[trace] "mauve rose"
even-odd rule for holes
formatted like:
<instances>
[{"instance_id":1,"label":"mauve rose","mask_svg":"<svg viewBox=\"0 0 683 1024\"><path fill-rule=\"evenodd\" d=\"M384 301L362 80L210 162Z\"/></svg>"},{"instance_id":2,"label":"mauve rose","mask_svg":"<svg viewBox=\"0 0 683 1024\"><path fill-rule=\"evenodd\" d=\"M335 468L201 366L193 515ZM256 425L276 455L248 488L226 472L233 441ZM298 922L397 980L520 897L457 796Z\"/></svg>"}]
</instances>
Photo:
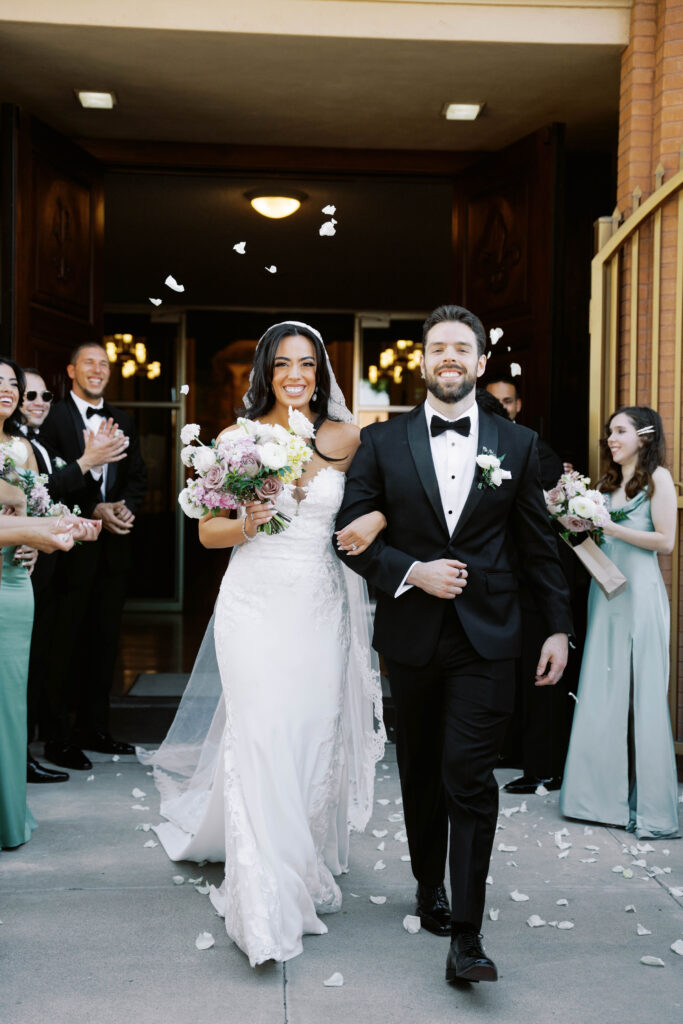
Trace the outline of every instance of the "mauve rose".
<instances>
[{"instance_id":1,"label":"mauve rose","mask_svg":"<svg viewBox=\"0 0 683 1024\"><path fill-rule=\"evenodd\" d=\"M562 488L558 486L556 486L546 493L546 502L554 506L560 505L564 498L564 492Z\"/></svg>"},{"instance_id":2,"label":"mauve rose","mask_svg":"<svg viewBox=\"0 0 683 1024\"><path fill-rule=\"evenodd\" d=\"M255 452L249 452L240 458L238 469L248 477L255 477L262 467L257 455Z\"/></svg>"},{"instance_id":3,"label":"mauve rose","mask_svg":"<svg viewBox=\"0 0 683 1024\"><path fill-rule=\"evenodd\" d=\"M219 488L223 481L225 474L225 466L218 464L209 468L203 476L202 479L203 485L208 489L214 490Z\"/></svg>"},{"instance_id":4,"label":"mauve rose","mask_svg":"<svg viewBox=\"0 0 683 1024\"><path fill-rule=\"evenodd\" d=\"M272 475L265 478L255 489L256 493L260 499L265 501L274 499L281 491L283 486L280 479Z\"/></svg>"},{"instance_id":5,"label":"mauve rose","mask_svg":"<svg viewBox=\"0 0 683 1024\"><path fill-rule=\"evenodd\" d=\"M567 515L559 518L558 521L563 527L571 532L577 533L589 531L593 528L593 524L573 515Z\"/></svg>"}]
</instances>

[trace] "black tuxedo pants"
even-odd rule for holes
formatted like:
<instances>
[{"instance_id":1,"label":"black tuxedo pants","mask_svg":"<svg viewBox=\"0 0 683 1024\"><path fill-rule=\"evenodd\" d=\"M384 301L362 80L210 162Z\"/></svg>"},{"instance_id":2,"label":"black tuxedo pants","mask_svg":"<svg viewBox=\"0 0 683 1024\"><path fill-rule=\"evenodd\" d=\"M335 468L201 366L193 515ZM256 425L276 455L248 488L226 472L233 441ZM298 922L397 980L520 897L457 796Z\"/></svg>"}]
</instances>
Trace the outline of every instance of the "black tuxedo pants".
<instances>
[{"instance_id":1,"label":"black tuxedo pants","mask_svg":"<svg viewBox=\"0 0 683 1024\"><path fill-rule=\"evenodd\" d=\"M468 924L479 930L483 917L486 883L498 812L498 787L493 773L513 706L515 665L513 660L487 660L478 655L467 638L452 604L444 616L436 651L427 666L416 668L385 658L396 715L396 744L412 870L418 882L432 887L444 881L450 821L450 870L452 921Z\"/></svg>"}]
</instances>

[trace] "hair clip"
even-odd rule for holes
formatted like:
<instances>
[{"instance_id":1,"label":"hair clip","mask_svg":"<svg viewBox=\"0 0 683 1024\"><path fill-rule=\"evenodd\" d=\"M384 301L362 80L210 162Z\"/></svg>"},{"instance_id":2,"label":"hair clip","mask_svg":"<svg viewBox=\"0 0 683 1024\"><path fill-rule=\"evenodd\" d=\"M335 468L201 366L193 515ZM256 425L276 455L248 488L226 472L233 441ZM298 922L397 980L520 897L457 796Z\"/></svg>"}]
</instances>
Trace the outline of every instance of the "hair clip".
<instances>
[{"instance_id":1,"label":"hair clip","mask_svg":"<svg viewBox=\"0 0 683 1024\"><path fill-rule=\"evenodd\" d=\"M652 425L648 425L636 430L637 435L643 435L650 434L655 432L655 427Z\"/></svg>"}]
</instances>

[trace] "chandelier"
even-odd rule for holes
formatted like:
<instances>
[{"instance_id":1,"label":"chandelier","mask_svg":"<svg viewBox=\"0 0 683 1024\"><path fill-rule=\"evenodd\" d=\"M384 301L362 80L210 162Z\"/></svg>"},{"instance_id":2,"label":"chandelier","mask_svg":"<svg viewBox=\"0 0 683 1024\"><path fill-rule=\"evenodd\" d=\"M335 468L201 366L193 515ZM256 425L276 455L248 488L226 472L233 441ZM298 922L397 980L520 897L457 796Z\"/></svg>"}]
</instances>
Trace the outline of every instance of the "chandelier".
<instances>
[{"instance_id":1,"label":"chandelier","mask_svg":"<svg viewBox=\"0 0 683 1024\"><path fill-rule=\"evenodd\" d=\"M143 376L150 380L158 378L161 373L161 363L157 361L148 361L146 338L135 338L131 333L119 333L105 337L104 342L110 364L120 363L121 375L125 380L136 376Z\"/></svg>"},{"instance_id":2,"label":"chandelier","mask_svg":"<svg viewBox=\"0 0 683 1024\"><path fill-rule=\"evenodd\" d=\"M409 339L399 339L391 346L379 353L379 365L369 365L368 370L368 380L371 385L379 385L382 381L386 381L400 384L404 382L404 375L414 372L419 369L422 352L422 345Z\"/></svg>"}]
</instances>

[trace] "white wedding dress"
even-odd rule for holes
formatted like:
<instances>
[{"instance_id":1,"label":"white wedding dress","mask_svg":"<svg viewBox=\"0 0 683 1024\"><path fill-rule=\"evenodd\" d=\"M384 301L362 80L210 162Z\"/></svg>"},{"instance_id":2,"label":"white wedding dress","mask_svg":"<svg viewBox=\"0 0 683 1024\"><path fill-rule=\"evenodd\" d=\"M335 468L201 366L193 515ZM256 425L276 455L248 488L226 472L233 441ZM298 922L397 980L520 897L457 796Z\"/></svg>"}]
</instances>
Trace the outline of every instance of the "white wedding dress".
<instances>
[{"instance_id":1,"label":"white wedding dress","mask_svg":"<svg viewBox=\"0 0 683 1024\"><path fill-rule=\"evenodd\" d=\"M275 536L260 535L235 549L222 582L214 616L215 655L223 688L218 706L210 691L215 670L212 639L208 633L189 688L171 732L158 752L138 751L143 762L153 764L162 799L161 812L168 820L155 829L171 860L226 861L223 885L210 891L211 902L225 921L227 933L248 956L251 964L292 958L302 951L302 935L328 931L318 915L340 910L341 892L333 877L348 869L349 827L363 829L372 811L374 766L384 747L379 676L370 652L367 607L359 577L345 569L331 547L335 519L343 494L345 476L332 467L325 467L303 488L286 487L274 503L293 520L287 530Z\"/></svg>"}]
</instances>

